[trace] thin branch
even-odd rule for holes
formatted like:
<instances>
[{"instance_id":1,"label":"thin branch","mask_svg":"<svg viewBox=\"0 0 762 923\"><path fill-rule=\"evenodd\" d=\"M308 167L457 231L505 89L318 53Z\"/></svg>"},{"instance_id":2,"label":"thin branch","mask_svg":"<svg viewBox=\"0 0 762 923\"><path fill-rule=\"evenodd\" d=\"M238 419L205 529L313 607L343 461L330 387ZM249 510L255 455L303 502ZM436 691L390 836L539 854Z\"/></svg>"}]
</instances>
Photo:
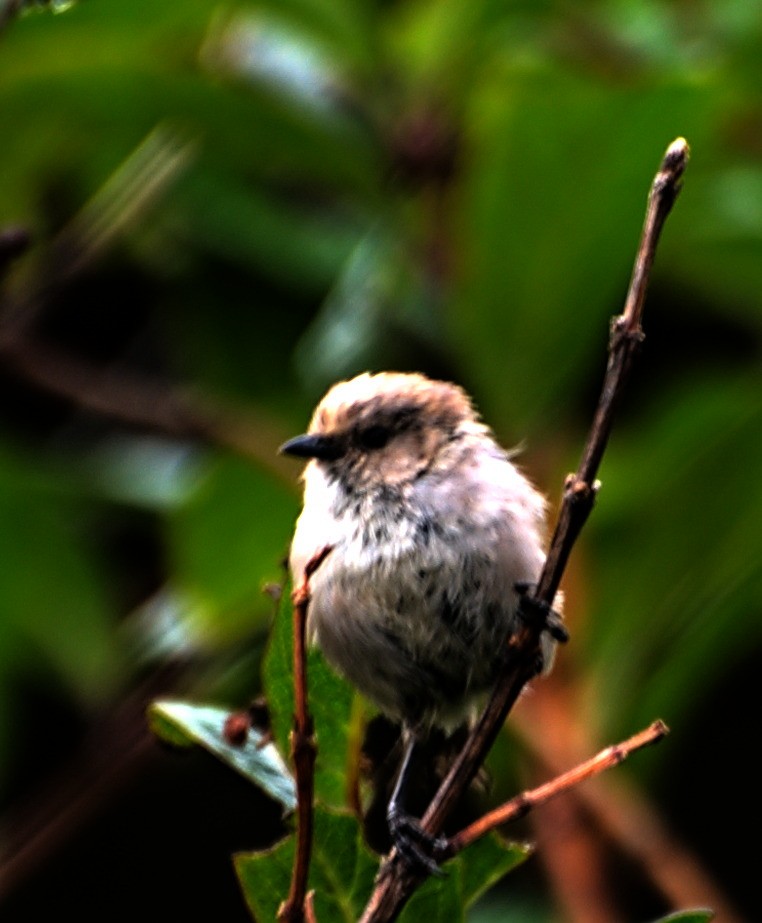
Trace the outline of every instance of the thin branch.
<instances>
[{"instance_id":1,"label":"thin branch","mask_svg":"<svg viewBox=\"0 0 762 923\"><path fill-rule=\"evenodd\" d=\"M582 787L574 791L575 799L594 823L594 827L642 869L648 880L662 893L669 905L674 907L709 906L723 923L741 923L741 913L730 905L730 900L698 858L668 829L654 807L632 781L619 775L603 779L599 785ZM581 716L568 713L568 694L559 695L552 677L530 698L525 698L513 719L513 727L525 741L526 745L548 774L559 774L565 765L579 760L579 748L587 726L577 727ZM546 732L547 720L554 721L557 732L551 735ZM549 828L548 839L553 835Z\"/></svg>"},{"instance_id":2,"label":"thin branch","mask_svg":"<svg viewBox=\"0 0 762 923\"><path fill-rule=\"evenodd\" d=\"M577 474L577 480L592 484L597 473L612 427L616 408L623 392L623 385L630 372L632 362L644 337L641 325L642 314L649 278L662 228L681 188L681 178L687 163L689 152L687 142L679 137L667 149L660 169L654 179L649 197L645 221L623 312L612 324L609 352L610 356L603 389L593 423L593 430L584 451Z\"/></svg>"},{"instance_id":3,"label":"thin branch","mask_svg":"<svg viewBox=\"0 0 762 923\"><path fill-rule=\"evenodd\" d=\"M547 607L552 605L572 547L593 506L598 486L595 480L613 423L613 417L643 334L640 324L646 289L661 229L678 194L689 151L685 140L679 137L668 148L651 187L644 224L624 311L612 324L608 364L599 401L577 473L567 477L560 513L547 556L534 596L523 596L520 605L523 626L507 642L508 665L464 748L437 792L421 822L424 831L435 836L480 767L523 687L535 674L541 636L546 624ZM414 872L404 863L397 861L394 851L362 915L362 923L393 921L422 879L420 872Z\"/></svg>"},{"instance_id":4,"label":"thin branch","mask_svg":"<svg viewBox=\"0 0 762 923\"><path fill-rule=\"evenodd\" d=\"M650 273L662 227L681 189L681 180L689 155L687 142L679 137L668 148L651 187L644 224L623 313L614 319L611 326L608 363L598 404L577 473L567 478L560 515L537 590L537 597L551 605L555 596L572 547L593 506L598 487L595 480L610 434L615 414L635 357L644 337L641 325L642 312Z\"/></svg>"},{"instance_id":5,"label":"thin branch","mask_svg":"<svg viewBox=\"0 0 762 923\"><path fill-rule=\"evenodd\" d=\"M534 789L524 792L488 813L453 836L449 839L446 854L448 858L453 856L497 827L523 816L535 807L540 805L597 774L619 765L633 752L661 741L670 731L662 721L657 720L647 728L619 744L608 747L590 759Z\"/></svg>"},{"instance_id":6,"label":"thin branch","mask_svg":"<svg viewBox=\"0 0 762 923\"><path fill-rule=\"evenodd\" d=\"M313 721L308 709L305 642L307 612L310 599L309 580L331 551L333 546L325 546L307 564L302 582L292 593L294 607L293 622L293 643L295 710L294 727L291 733L291 753L295 768L298 806L297 819L297 843L291 885L288 897L280 907L277 919L283 923L303 923L315 918L311 900L306 904L307 885L312 843L314 778L314 766L316 755Z\"/></svg>"}]
</instances>

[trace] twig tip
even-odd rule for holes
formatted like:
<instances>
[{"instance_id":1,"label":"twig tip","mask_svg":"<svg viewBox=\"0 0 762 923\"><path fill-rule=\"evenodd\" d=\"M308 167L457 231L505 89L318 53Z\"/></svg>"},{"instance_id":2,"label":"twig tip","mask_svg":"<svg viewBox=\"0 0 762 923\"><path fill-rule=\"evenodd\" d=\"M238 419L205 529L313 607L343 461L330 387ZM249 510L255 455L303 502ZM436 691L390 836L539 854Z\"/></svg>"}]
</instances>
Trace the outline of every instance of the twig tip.
<instances>
[{"instance_id":1,"label":"twig tip","mask_svg":"<svg viewBox=\"0 0 762 923\"><path fill-rule=\"evenodd\" d=\"M682 137L678 137L670 144L665 153L662 165L662 170L679 175L684 171L690 156L690 148L686 139Z\"/></svg>"}]
</instances>

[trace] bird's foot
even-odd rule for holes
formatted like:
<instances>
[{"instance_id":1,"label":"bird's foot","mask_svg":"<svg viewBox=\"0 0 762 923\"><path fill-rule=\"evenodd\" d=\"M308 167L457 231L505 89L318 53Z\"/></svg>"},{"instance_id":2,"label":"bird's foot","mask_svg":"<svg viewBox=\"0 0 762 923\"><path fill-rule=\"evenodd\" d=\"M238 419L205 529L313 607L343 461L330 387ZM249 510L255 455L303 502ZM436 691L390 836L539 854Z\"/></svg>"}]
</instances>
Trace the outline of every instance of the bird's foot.
<instances>
[{"instance_id":1,"label":"bird's foot","mask_svg":"<svg viewBox=\"0 0 762 923\"><path fill-rule=\"evenodd\" d=\"M514 584L514 589L522 598L523 606L528 607L531 617L543 621L543 630L548 632L554 640L560 643L568 643L570 636L568 630L564 624L561 615L557 612L547 603L533 595L537 585L522 581Z\"/></svg>"},{"instance_id":2,"label":"bird's foot","mask_svg":"<svg viewBox=\"0 0 762 923\"><path fill-rule=\"evenodd\" d=\"M425 831L413 817L401 811L391 808L388 814L389 831L398 857L414 871L420 871L439 878L447 877L445 873L437 862L446 857L448 842L446 838L434 836Z\"/></svg>"}]
</instances>

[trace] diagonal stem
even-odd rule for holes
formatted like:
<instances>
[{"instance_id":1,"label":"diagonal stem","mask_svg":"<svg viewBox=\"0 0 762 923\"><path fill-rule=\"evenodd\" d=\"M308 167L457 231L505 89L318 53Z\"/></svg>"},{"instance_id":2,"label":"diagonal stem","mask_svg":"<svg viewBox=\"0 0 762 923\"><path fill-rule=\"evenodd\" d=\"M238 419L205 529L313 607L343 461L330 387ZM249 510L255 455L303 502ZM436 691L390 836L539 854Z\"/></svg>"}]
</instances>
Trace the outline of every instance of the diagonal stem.
<instances>
[{"instance_id":1,"label":"diagonal stem","mask_svg":"<svg viewBox=\"0 0 762 923\"><path fill-rule=\"evenodd\" d=\"M561 509L543 569L533 598L523 596L520 603L521 628L508 639L508 667L501 676L486 708L473 730L464 748L446 776L422 820L422 827L429 834L436 835L480 767L523 687L534 675L545 619L537 616L543 604L552 605L572 548L593 506L598 486L595 480L610 434L616 409L643 336L641 319L647 286L661 230L679 192L689 153L687 142L679 137L667 149L651 187L643 228L624 309L612 323L607 367L599 400L577 472L566 478ZM420 872L416 874L399 862L391 861L368 902L360 923L379 923L394 920L422 879Z\"/></svg>"}]
</instances>

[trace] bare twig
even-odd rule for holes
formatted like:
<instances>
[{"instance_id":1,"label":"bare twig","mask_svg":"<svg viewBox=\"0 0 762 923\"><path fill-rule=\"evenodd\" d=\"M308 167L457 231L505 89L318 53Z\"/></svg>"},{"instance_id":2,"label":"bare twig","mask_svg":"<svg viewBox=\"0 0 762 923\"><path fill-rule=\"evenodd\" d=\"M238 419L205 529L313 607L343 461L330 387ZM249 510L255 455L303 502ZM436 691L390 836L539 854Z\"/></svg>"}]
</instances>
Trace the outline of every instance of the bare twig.
<instances>
[{"instance_id":1,"label":"bare twig","mask_svg":"<svg viewBox=\"0 0 762 923\"><path fill-rule=\"evenodd\" d=\"M306 905L306 893L312 842L314 775L314 766L316 755L313 721L308 709L305 641L307 611L310 599L309 580L331 551L332 546L325 546L307 564L302 582L292 593L294 607L293 622L293 643L295 710L294 728L291 733L291 753L295 768L298 806L297 821L297 844L289 894L278 912L278 920L284 923L304 923L315 917L311 899Z\"/></svg>"},{"instance_id":2,"label":"bare twig","mask_svg":"<svg viewBox=\"0 0 762 923\"><path fill-rule=\"evenodd\" d=\"M534 789L526 791L486 814L450 838L448 842L447 857L453 856L495 828L524 815L537 806L590 778L623 762L631 753L644 747L659 742L668 732L668 727L658 719L646 729L618 744L608 747L590 759Z\"/></svg>"},{"instance_id":3,"label":"bare twig","mask_svg":"<svg viewBox=\"0 0 762 923\"><path fill-rule=\"evenodd\" d=\"M672 907L708 906L713 908L717 919L727 923L741 923L741 915L701 861L666 825L652 804L629 779L618 775L601 780L599 785L581 787L574 792L574 800L594 825L592 835L611 841L640 868ZM525 697L513 720L513 725L547 774L559 774L564 766L577 761L586 738L589 725L577 709L575 715L569 714L568 693L560 694L552 677L530 697ZM551 735L541 730L552 722L554 731ZM546 825L549 831L546 841L551 839L550 825ZM584 914L575 918L587 920ZM543 859L549 856L545 849Z\"/></svg>"},{"instance_id":4,"label":"bare twig","mask_svg":"<svg viewBox=\"0 0 762 923\"><path fill-rule=\"evenodd\" d=\"M572 547L593 506L598 485L595 480L613 423L613 417L631 368L636 351L643 338L640 322L649 275L661 229L680 189L680 181L688 159L688 144L680 137L669 146L651 188L643 229L624 310L612 323L608 364L599 401L577 473L566 478L562 506L543 570L533 597L523 596L520 607L523 625L508 641L508 667L500 678L488 704L464 748L437 792L422 820L423 830L435 836L480 767L523 687L535 674L546 613L544 607L552 605ZM365 909L361 923L378 923L394 920L421 880L421 873L396 860L393 852L385 873L379 881Z\"/></svg>"}]
</instances>

